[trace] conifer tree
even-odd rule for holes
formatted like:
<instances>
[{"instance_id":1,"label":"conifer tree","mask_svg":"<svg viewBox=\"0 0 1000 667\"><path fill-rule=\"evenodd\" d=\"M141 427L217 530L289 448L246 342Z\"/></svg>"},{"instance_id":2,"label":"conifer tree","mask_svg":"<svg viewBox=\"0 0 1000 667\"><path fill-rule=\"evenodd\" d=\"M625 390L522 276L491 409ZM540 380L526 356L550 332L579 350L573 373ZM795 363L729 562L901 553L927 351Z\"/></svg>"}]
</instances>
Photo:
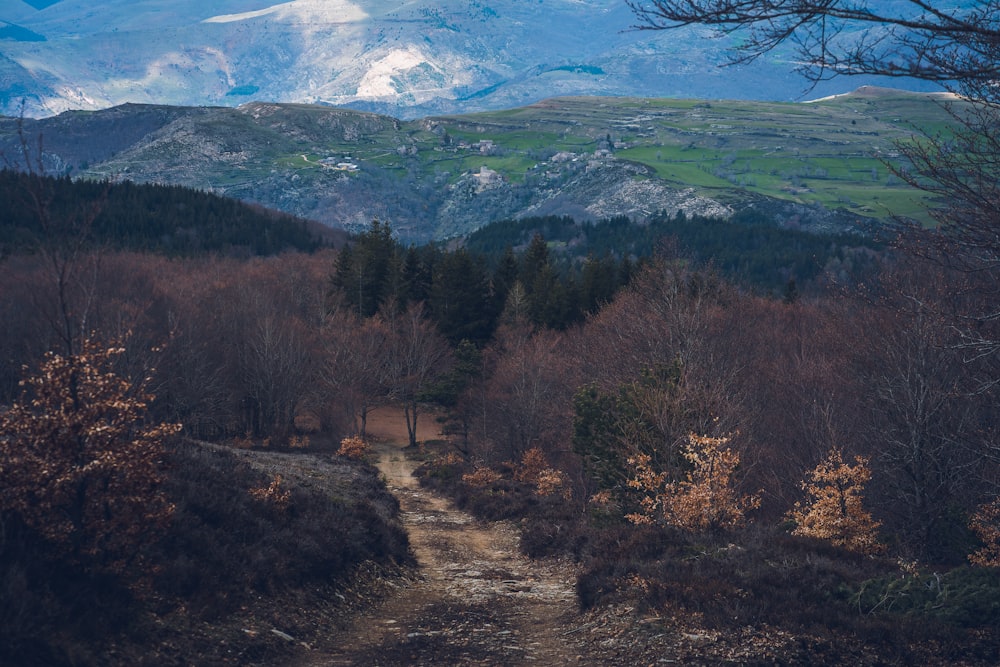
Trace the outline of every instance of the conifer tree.
<instances>
[{"instance_id":1,"label":"conifer tree","mask_svg":"<svg viewBox=\"0 0 1000 667\"><path fill-rule=\"evenodd\" d=\"M539 276L550 263L549 251L546 240L539 234L535 234L523 256L519 278L527 293L531 295Z\"/></svg>"},{"instance_id":2,"label":"conifer tree","mask_svg":"<svg viewBox=\"0 0 1000 667\"><path fill-rule=\"evenodd\" d=\"M393 236L390 225L374 219L368 231L358 236L351 250L343 249L339 255L332 280L334 286L342 290L345 298L361 317L369 317L378 312L380 307L392 296L398 296L400 266L399 247Z\"/></svg>"},{"instance_id":3,"label":"conifer tree","mask_svg":"<svg viewBox=\"0 0 1000 667\"><path fill-rule=\"evenodd\" d=\"M489 284L483 266L467 250L460 249L444 254L436 264L430 296L431 313L440 331L454 346L464 339L481 345L489 339L494 327L494 313L490 297Z\"/></svg>"}]
</instances>

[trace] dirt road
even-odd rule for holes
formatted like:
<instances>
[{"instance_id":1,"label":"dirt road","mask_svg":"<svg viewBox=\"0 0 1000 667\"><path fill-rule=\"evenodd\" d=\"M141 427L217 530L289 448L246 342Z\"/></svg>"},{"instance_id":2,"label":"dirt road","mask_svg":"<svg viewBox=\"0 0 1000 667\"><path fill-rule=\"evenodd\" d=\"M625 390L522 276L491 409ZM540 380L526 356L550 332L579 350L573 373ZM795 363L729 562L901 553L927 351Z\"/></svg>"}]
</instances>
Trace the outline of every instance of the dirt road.
<instances>
[{"instance_id":1,"label":"dirt road","mask_svg":"<svg viewBox=\"0 0 1000 667\"><path fill-rule=\"evenodd\" d=\"M534 561L519 555L517 528L507 523L482 523L454 507L453 503L420 487L412 474L418 463L407 455L402 445L405 440L391 417L373 420L372 431L377 437L378 464L392 493L400 500L402 517L419 564L420 577L372 613L359 618L343 637L341 650L323 655L311 655L302 667L353 665L446 665L589 664L573 642L582 622L576 607L574 588L576 572L572 563L558 560Z\"/></svg>"}]
</instances>

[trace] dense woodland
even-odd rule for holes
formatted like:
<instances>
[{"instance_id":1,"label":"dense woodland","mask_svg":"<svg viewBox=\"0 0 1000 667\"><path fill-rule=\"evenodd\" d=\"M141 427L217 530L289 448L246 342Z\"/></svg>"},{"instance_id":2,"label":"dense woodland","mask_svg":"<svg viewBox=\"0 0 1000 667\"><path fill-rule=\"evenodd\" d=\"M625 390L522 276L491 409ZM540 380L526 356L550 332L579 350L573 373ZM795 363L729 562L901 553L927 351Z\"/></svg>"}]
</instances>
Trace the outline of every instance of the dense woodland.
<instances>
[{"instance_id":1,"label":"dense woodland","mask_svg":"<svg viewBox=\"0 0 1000 667\"><path fill-rule=\"evenodd\" d=\"M114 220L146 220L126 207L118 218L61 213L114 209L115 189L95 185L92 197L45 209L67 222L64 235L12 241L0 266L0 471L11 479L0 498L4 596L21 595L26 605L1 611L0 651L58 664L93 630L86 622L66 624L55 649L44 635L89 608L88 596L114 582L98 603L121 620L143 600L220 615L240 603L240 582L223 579L215 593L204 586L228 564L202 554L235 515L260 522L240 530L267 532L290 503L301 526L247 555L248 544L227 546L233 559L252 563L248 590L263 592L323 581L369 559L390 564L405 560L405 541L368 514L365 533L346 525L335 546L320 528L337 512L313 498L283 495L279 480L234 481L240 472L179 444L182 437L270 449L333 448L344 436L365 436L365 418L372 406L392 404L406 411L413 445L422 437L429 405L446 410L450 451L427 464L424 477L484 516L522 517L528 553L572 555L586 566L578 588L584 607L620 598L637 577L648 584L630 591L651 608L673 604L724 625L733 595L752 595L735 613L742 622L824 626L871 639L910 614L955 655L977 660L995 649L998 576L996 509L999 470L996 359L965 347L966 315L989 303L990 286L922 257L857 241L823 239L824 255L803 235L785 244L759 221L662 220L644 230L651 249L658 229L675 231L659 252L640 258L615 246L629 228L623 220L582 228L565 219L536 221L502 246L484 231L463 247L402 247L378 220L346 247L237 258L227 251L238 244L262 253L295 244L290 236L261 247L231 239L209 247L207 231L195 233L203 252L185 257L151 237L117 249ZM144 472L123 482L113 467L101 478L77 458L75 492L31 476L32 465L52 466L46 443L68 431L79 447L132 452L121 464ZM737 259L706 246L686 256L696 234L725 229L736 238L753 229ZM956 587L913 608L906 578L941 572ZM271 505L225 495L228 485L250 487ZM582 231L594 244L584 257L566 254ZM755 266L773 266L775 249L787 248L778 278ZM45 182L26 188L53 203L60 193ZM31 586L46 568L56 573L40 593ZM904 640L892 649L901 661L914 658ZM814 258L810 273L791 250ZM57 417L90 414L67 427ZM303 555L290 547L302 538L311 544ZM132 499L118 507L111 488ZM6 228L32 229L31 217ZM985 337L994 323L973 323Z\"/></svg>"},{"instance_id":2,"label":"dense woodland","mask_svg":"<svg viewBox=\"0 0 1000 667\"><path fill-rule=\"evenodd\" d=\"M188 188L148 184L72 181L69 177L36 179L32 175L3 168L0 172L0 201L6 202L0 220L0 255L33 250L40 236L68 234L86 227L86 243L115 250L149 251L176 256L212 253L242 256L274 254L286 250L311 251L321 246L343 241L344 236L321 226L285 214ZM63 229L46 229L46 225L55 225Z\"/></svg>"}]
</instances>

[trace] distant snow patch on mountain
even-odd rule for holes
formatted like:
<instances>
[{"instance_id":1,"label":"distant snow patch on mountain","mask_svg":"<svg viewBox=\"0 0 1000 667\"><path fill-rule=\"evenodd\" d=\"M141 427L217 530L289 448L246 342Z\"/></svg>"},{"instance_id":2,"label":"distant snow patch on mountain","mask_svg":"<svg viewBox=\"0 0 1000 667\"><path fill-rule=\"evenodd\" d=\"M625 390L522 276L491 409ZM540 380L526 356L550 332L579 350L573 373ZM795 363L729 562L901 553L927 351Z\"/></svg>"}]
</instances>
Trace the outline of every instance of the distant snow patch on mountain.
<instances>
[{"instance_id":1,"label":"distant snow patch on mountain","mask_svg":"<svg viewBox=\"0 0 1000 667\"><path fill-rule=\"evenodd\" d=\"M72 109L98 109L128 102L185 105L234 105L252 97L267 101L337 104L406 118L521 106L556 95L658 96L786 100L801 98L806 84L790 73L794 65L780 49L766 58L737 68L716 68L725 57L726 41L708 39L710 31L694 27L667 33L630 30L636 19L623 0L143 0L30 0L0 0L0 114L46 116ZM812 93L820 95L843 92L871 80L821 82Z\"/></svg>"},{"instance_id":2,"label":"distant snow patch on mountain","mask_svg":"<svg viewBox=\"0 0 1000 667\"><path fill-rule=\"evenodd\" d=\"M412 102L421 103L437 97L453 97L452 88L463 83L460 69L451 69L452 75L444 68L434 63L432 59L415 46L410 45L404 48L393 49L370 65L358 84L356 96L371 100L394 100L405 93Z\"/></svg>"},{"instance_id":3,"label":"distant snow patch on mountain","mask_svg":"<svg viewBox=\"0 0 1000 667\"><path fill-rule=\"evenodd\" d=\"M294 0L291 2L281 3L260 10L215 16L204 20L203 23L230 23L259 18L272 15L277 19L285 21L291 20L311 24L330 24L365 21L370 16L357 4L343 0Z\"/></svg>"}]
</instances>

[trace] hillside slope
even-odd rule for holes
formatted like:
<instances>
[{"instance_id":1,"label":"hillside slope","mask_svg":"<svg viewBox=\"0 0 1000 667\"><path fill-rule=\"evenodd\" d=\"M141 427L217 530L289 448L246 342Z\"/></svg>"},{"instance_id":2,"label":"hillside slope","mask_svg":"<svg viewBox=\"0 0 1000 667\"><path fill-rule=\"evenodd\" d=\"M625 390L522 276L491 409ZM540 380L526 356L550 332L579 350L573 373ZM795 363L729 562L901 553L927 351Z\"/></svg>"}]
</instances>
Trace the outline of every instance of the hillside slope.
<instances>
[{"instance_id":1,"label":"hillside slope","mask_svg":"<svg viewBox=\"0 0 1000 667\"><path fill-rule=\"evenodd\" d=\"M74 112L47 119L22 121L27 136L44 136L45 164L50 171L94 178L185 185L257 203L337 227L361 229L375 217L389 221L405 240L422 241L462 236L492 221L534 215L567 215L592 221L622 214L641 220L656 212L722 216L761 197L780 204L776 218L809 228L817 217L843 231L860 217L921 216L927 205L919 195L893 177L885 163L896 159L894 142L911 136L914 127L941 128L949 117L933 96L864 88L855 93L809 104L587 97L556 98L513 110L402 121L385 115L324 106L248 103L237 108L128 105L100 112ZM0 149L8 156L17 156L16 119L0 119Z\"/></svg>"}]
</instances>

